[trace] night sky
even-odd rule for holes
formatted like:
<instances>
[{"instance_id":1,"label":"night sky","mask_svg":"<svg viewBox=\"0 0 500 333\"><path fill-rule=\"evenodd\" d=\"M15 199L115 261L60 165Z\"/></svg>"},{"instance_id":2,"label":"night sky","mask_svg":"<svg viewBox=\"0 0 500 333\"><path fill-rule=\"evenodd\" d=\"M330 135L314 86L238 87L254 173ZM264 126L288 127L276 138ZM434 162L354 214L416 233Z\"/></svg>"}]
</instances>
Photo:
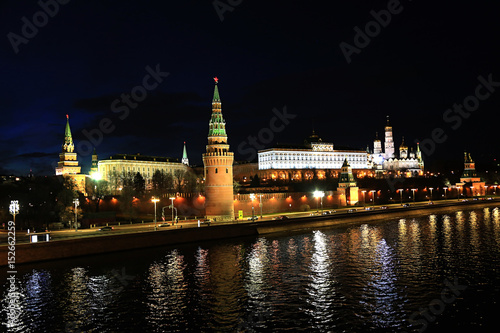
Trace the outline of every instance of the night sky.
<instances>
[{"instance_id":1,"label":"night sky","mask_svg":"<svg viewBox=\"0 0 500 333\"><path fill-rule=\"evenodd\" d=\"M49 6L50 15L40 13L43 9L37 1L10 1L0 2L0 65L1 73L0 106L2 117L0 124L0 174L26 175L31 168L36 175L52 175L62 146L67 113L83 173L89 170L91 158L88 150L95 144L100 159L119 153L180 157L185 140L191 164L199 164L206 145L214 84L213 77L217 76L229 141L238 161L254 158L248 137L254 135L258 147L271 147L278 143L301 143L314 129L325 141L358 149L372 148L376 131L382 139L387 114L393 127L396 148L404 135L407 146L414 146L415 140L429 140L437 129L435 149L428 145L424 160L431 167L447 161L462 160L464 148L470 151L479 166L500 158L498 128L500 108L500 59L498 11L494 1L436 3L432 1L279 1L248 1L227 0L209 1L63 1L57 7ZM134 93L142 99L126 108L121 96ZM447 110L465 102L475 111L458 113ZM272 119L285 108L288 117L284 123ZM162 73L146 81L150 90L143 89L145 76L154 71ZM340 46L343 41L351 52L348 62ZM368 23L370 41L363 39L356 31L364 32ZM491 84L481 87L480 76ZM373 24L375 14L384 25ZM94 133L93 144L84 133ZM34 21L38 22L37 32L30 28ZM105 130L95 134L103 122Z\"/></svg>"}]
</instances>

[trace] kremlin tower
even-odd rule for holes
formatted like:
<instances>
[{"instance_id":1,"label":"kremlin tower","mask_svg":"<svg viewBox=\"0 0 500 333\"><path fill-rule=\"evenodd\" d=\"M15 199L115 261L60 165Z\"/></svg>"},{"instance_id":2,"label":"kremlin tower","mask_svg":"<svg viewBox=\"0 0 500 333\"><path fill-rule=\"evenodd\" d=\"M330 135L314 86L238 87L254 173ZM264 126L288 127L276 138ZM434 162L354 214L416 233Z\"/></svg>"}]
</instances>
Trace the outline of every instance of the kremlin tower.
<instances>
[{"instance_id":1,"label":"kremlin tower","mask_svg":"<svg viewBox=\"0 0 500 333\"><path fill-rule=\"evenodd\" d=\"M85 175L80 173L82 168L78 165L77 154L74 150L74 145L71 131L69 123L69 117L70 116L66 115L67 119L65 130L65 134L64 141L62 147L62 151L59 155L60 161L59 159L58 165L55 170L56 175L61 175L69 177L73 180L76 186L78 191L85 193Z\"/></svg>"},{"instance_id":2,"label":"kremlin tower","mask_svg":"<svg viewBox=\"0 0 500 333\"><path fill-rule=\"evenodd\" d=\"M212 104L212 112L209 124L208 143L206 147L206 151L203 155L206 202L205 200L206 218L218 221L229 221L235 219L234 213L233 192L233 165L234 155L229 150L225 125L221 110L221 102L218 90L218 79L214 78L215 82L215 86Z\"/></svg>"},{"instance_id":3,"label":"kremlin tower","mask_svg":"<svg viewBox=\"0 0 500 333\"><path fill-rule=\"evenodd\" d=\"M394 146L392 128L389 123L389 116L387 116L387 123L385 129L385 141L384 145L385 151L385 159L390 159L395 157L395 153Z\"/></svg>"}]
</instances>

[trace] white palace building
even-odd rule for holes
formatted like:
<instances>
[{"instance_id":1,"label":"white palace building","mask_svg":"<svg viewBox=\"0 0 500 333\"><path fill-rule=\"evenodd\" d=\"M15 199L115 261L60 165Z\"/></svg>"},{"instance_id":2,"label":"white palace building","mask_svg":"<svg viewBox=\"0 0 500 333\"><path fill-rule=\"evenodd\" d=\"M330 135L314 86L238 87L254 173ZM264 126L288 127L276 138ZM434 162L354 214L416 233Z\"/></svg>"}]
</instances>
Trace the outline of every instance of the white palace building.
<instances>
[{"instance_id":1,"label":"white palace building","mask_svg":"<svg viewBox=\"0 0 500 333\"><path fill-rule=\"evenodd\" d=\"M304 145L298 146L280 146L258 151L258 163L259 175L261 179L279 179L283 180L322 179L326 177L337 177L345 159L353 169L353 173L357 178L381 176L391 174L396 176L411 177L423 175L424 165L418 143L415 152L411 148L410 153L403 141L399 149L399 157L396 157L391 127L387 118L387 124L385 128L384 152L380 141L377 137L374 142L373 150L335 149L334 144L323 142L321 138L313 132L311 136L305 140Z\"/></svg>"}]
</instances>

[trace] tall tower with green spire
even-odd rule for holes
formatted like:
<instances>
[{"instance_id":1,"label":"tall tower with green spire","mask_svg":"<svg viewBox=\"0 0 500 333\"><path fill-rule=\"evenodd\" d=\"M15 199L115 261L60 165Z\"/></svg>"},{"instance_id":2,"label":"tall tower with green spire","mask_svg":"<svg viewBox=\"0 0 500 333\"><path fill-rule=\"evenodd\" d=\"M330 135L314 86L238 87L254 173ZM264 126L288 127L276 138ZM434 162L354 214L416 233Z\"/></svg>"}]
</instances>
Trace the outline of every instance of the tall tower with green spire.
<instances>
[{"instance_id":1,"label":"tall tower with green spire","mask_svg":"<svg viewBox=\"0 0 500 333\"><path fill-rule=\"evenodd\" d=\"M337 193L339 196L339 205L355 205L359 200L357 184L352 173L352 169L347 160L346 157L342 166L338 184Z\"/></svg>"},{"instance_id":2,"label":"tall tower with green spire","mask_svg":"<svg viewBox=\"0 0 500 333\"><path fill-rule=\"evenodd\" d=\"M234 153L229 151L229 146L227 142L226 124L221 111L221 102L218 89L218 79L214 77L215 85L212 103L212 114L209 122L208 143L206 147L206 151L203 155L205 182L205 192L206 196L205 205L207 218L222 221L234 220L233 183L233 169Z\"/></svg>"},{"instance_id":3,"label":"tall tower with green spire","mask_svg":"<svg viewBox=\"0 0 500 333\"><path fill-rule=\"evenodd\" d=\"M56 168L56 175L74 174L78 174L81 172L81 168L82 167L78 166L77 155L74 151L74 145L73 141L70 127L69 122L69 117L70 116L66 115L67 121L66 123L64 140L62 146L62 151L59 155L60 159Z\"/></svg>"},{"instance_id":4,"label":"tall tower with green spire","mask_svg":"<svg viewBox=\"0 0 500 333\"><path fill-rule=\"evenodd\" d=\"M67 120L65 130L64 140L62 146L62 151L59 155L59 160L58 165L55 170L56 175L60 175L70 177L74 182L77 187L77 190L85 194L85 175L81 173L81 167L78 165L77 154L74 150L74 145L71 131L69 123L69 117L70 116L66 115Z\"/></svg>"},{"instance_id":5,"label":"tall tower with green spire","mask_svg":"<svg viewBox=\"0 0 500 333\"><path fill-rule=\"evenodd\" d=\"M189 166L189 162L187 154L186 143L187 142L184 142L183 153L181 162L186 165Z\"/></svg>"}]
</instances>

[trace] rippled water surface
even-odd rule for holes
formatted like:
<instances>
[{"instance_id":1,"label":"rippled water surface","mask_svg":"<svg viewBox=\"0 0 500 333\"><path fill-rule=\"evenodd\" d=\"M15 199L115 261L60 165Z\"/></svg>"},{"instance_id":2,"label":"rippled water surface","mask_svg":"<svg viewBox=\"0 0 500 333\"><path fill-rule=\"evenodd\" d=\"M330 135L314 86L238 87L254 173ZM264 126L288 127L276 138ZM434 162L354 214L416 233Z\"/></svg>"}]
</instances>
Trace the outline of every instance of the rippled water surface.
<instances>
[{"instance_id":1,"label":"rippled water surface","mask_svg":"<svg viewBox=\"0 0 500 333\"><path fill-rule=\"evenodd\" d=\"M346 228L327 229L254 238L246 238L95 256L18 267L15 283L21 292L19 303L21 314L9 329L14 332L265 332L273 331L306 332L415 332L448 331L458 328L473 329L477 332L496 332L500 292L500 212L498 208L487 208L442 215L431 215L405 219L396 219L374 224L361 224ZM3 268L2 273L2 329L6 330L9 282Z\"/></svg>"}]
</instances>

